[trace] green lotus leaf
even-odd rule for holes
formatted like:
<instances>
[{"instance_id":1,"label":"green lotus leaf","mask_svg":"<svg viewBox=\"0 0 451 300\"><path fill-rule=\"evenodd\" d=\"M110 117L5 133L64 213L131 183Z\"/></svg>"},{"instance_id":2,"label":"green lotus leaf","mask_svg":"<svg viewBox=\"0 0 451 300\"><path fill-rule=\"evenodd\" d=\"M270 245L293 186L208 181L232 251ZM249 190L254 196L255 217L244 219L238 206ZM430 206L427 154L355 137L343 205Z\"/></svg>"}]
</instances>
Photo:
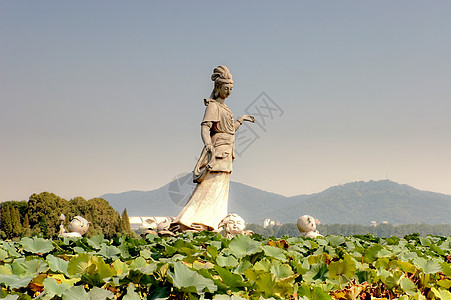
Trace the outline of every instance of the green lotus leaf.
<instances>
[{"instance_id":1,"label":"green lotus leaf","mask_svg":"<svg viewBox=\"0 0 451 300\"><path fill-rule=\"evenodd\" d=\"M432 287L431 291L434 295L436 297L439 299L444 300L451 300L451 292L448 291L440 288L439 289L433 288Z\"/></svg>"},{"instance_id":2,"label":"green lotus leaf","mask_svg":"<svg viewBox=\"0 0 451 300\"><path fill-rule=\"evenodd\" d=\"M344 257L344 259L336 262L331 262L329 266L329 274L332 279L336 279L340 276L344 276L348 279L352 278L356 270L356 266L355 262L351 257L350 255L346 254Z\"/></svg>"},{"instance_id":3,"label":"green lotus leaf","mask_svg":"<svg viewBox=\"0 0 451 300\"><path fill-rule=\"evenodd\" d=\"M16 295L10 294L6 295L3 299L3 297L0 299L5 300L17 300L19 299L19 295L15 294Z\"/></svg>"},{"instance_id":4,"label":"green lotus leaf","mask_svg":"<svg viewBox=\"0 0 451 300\"><path fill-rule=\"evenodd\" d=\"M314 287L310 288L310 287L306 285L303 285L298 288L298 296L303 296L310 300L332 300L331 296L325 291L323 290L319 287Z\"/></svg>"},{"instance_id":5,"label":"green lotus leaf","mask_svg":"<svg viewBox=\"0 0 451 300\"><path fill-rule=\"evenodd\" d=\"M120 251L120 255L123 259L127 259L131 257L129 250L130 249L131 249L134 247L130 248L128 243L125 243L118 246L117 245L117 249L121 250Z\"/></svg>"},{"instance_id":6,"label":"green lotus leaf","mask_svg":"<svg viewBox=\"0 0 451 300\"><path fill-rule=\"evenodd\" d=\"M447 276L451 278L451 264L445 262L441 264L443 273Z\"/></svg>"},{"instance_id":7,"label":"green lotus leaf","mask_svg":"<svg viewBox=\"0 0 451 300\"><path fill-rule=\"evenodd\" d=\"M86 250L83 248L78 246L74 246L76 247L73 247L73 251L76 253L86 253Z\"/></svg>"},{"instance_id":8,"label":"green lotus leaf","mask_svg":"<svg viewBox=\"0 0 451 300\"><path fill-rule=\"evenodd\" d=\"M310 255L308 258L308 263L311 265L322 262L325 263L326 263L332 259L328 253L321 253L323 254L315 255Z\"/></svg>"},{"instance_id":9,"label":"green lotus leaf","mask_svg":"<svg viewBox=\"0 0 451 300\"><path fill-rule=\"evenodd\" d=\"M242 260L237 267L232 270L233 273L240 274L244 274L244 272L247 268L248 269L253 266L252 265L249 261L245 260Z\"/></svg>"},{"instance_id":10,"label":"green lotus leaf","mask_svg":"<svg viewBox=\"0 0 451 300\"><path fill-rule=\"evenodd\" d=\"M427 274L431 274L439 272L443 271L442 270L440 263L435 260L431 259L427 260L427 259L421 257L417 257L412 261L414 265L421 269L423 273Z\"/></svg>"},{"instance_id":11,"label":"green lotus leaf","mask_svg":"<svg viewBox=\"0 0 451 300\"><path fill-rule=\"evenodd\" d=\"M8 259L9 255L7 251L1 248L0 249L0 261L5 261L7 257Z\"/></svg>"},{"instance_id":12,"label":"green lotus leaf","mask_svg":"<svg viewBox=\"0 0 451 300\"><path fill-rule=\"evenodd\" d=\"M48 270L49 268L48 264L43 260L41 259L34 259L27 261L17 260L11 265L12 269L12 273L19 276L20 277L27 277L29 276L34 277L40 273L42 273Z\"/></svg>"},{"instance_id":13,"label":"green lotus leaf","mask_svg":"<svg viewBox=\"0 0 451 300\"><path fill-rule=\"evenodd\" d=\"M67 290L63 293L62 298L64 300L91 300L88 294L85 290L83 286L74 286Z\"/></svg>"},{"instance_id":14,"label":"green lotus leaf","mask_svg":"<svg viewBox=\"0 0 451 300\"><path fill-rule=\"evenodd\" d=\"M202 293L203 291L214 292L217 290L217 286L214 284L213 280L206 278L196 272L191 270L180 262L178 261L174 263L174 272L169 271L167 272L169 280L173 283L175 287L185 292L193 292Z\"/></svg>"},{"instance_id":15,"label":"green lotus leaf","mask_svg":"<svg viewBox=\"0 0 451 300\"><path fill-rule=\"evenodd\" d=\"M276 284L276 279L274 274L269 273L266 273L259 275L255 282L255 285L254 289L259 292L261 293L266 297L270 297L268 296L274 295L274 291Z\"/></svg>"},{"instance_id":16,"label":"green lotus leaf","mask_svg":"<svg viewBox=\"0 0 451 300\"><path fill-rule=\"evenodd\" d=\"M18 254L16 247L14 246L14 242L8 242L4 241L2 246L3 250L7 251L8 252L8 256L5 258L10 257L15 257L15 258L23 256L19 253Z\"/></svg>"},{"instance_id":17,"label":"green lotus leaf","mask_svg":"<svg viewBox=\"0 0 451 300\"><path fill-rule=\"evenodd\" d=\"M101 257L94 256L91 259L92 264L95 266L95 270L94 267L91 273L90 271L89 274L97 274L103 279L114 276L118 275L117 274L116 270L111 266L109 264L105 263Z\"/></svg>"},{"instance_id":18,"label":"green lotus leaf","mask_svg":"<svg viewBox=\"0 0 451 300\"><path fill-rule=\"evenodd\" d=\"M141 298L137 292L135 290L134 284L130 283L127 288L127 291L126 295L121 299L126 300L141 300Z\"/></svg>"},{"instance_id":19,"label":"green lotus leaf","mask_svg":"<svg viewBox=\"0 0 451 300\"><path fill-rule=\"evenodd\" d=\"M346 240L345 237L341 236L331 235L324 238L329 242L329 243L331 246L336 247L340 245L345 244Z\"/></svg>"},{"instance_id":20,"label":"green lotus leaf","mask_svg":"<svg viewBox=\"0 0 451 300\"><path fill-rule=\"evenodd\" d=\"M382 246L378 244L374 244L374 245L368 248L364 255L364 261L368 263L372 263L373 262L377 259L377 255L379 251L383 249L383 246Z\"/></svg>"},{"instance_id":21,"label":"green lotus leaf","mask_svg":"<svg viewBox=\"0 0 451 300\"><path fill-rule=\"evenodd\" d=\"M57 257L52 256L54 255L49 254L48 256L47 254L46 261L48 262L50 270L51 270L54 272L59 272L65 274L67 274L67 270L69 262Z\"/></svg>"},{"instance_id":22,"label":"green lotus leaf","mask_svg":"<svg viewBox=\"0 0 451 300\"><path fill-rule=\"evenodd\" d=\"M236 235L230 242L229 247L235 257L239 258L256 253L262 251L262 248L261 243L254 240L248 236L240 234L241 235Z\"/></svg>"},{"instance_id":23,"label":"green lotus leaf","mask_svg":"<svg viewBox=\"0 0 451 300\"><path fill-rule=\"evenodd\" d=\"M166 286L163 287L157 286L150 294L148 297L149 300L164 300L168 299L171 291L171 288Z\"/></svg>"},{"instance_id":24,"label":"green lotus leaf","mask_svg":"<svg viewBox=\"0 0 451 300\"><path fill-rule=\"evenodd\" d=\"M88 295L91 300L104 299L114 299L114 293L108 290L101 288L97 287L93 287L88 293Z\"/></svg>"},{"instance_id":25,"label":"green lotus leaf","mask_svg":"<svg viewBox=\"0 0 451 300\"><path fill-rule=\"evenodd\" d=\"M112 266L116 271L117 275L127 274L126 273L128 272L129 268L129 266L125 263L120 260L121 259L117 259L113 262Z\"/></svg>"},{"instance_id":26,"label":"green lotus leaf","mask_svg":"<svg viewBox=\"0 0 451 300\"><path fill-rule=\"evenodd\" d=\"M445 289L447 289L451 288L451 280L447 279L437 280L437 285Z\"/></svg>"},{"instance_id":27,"label":"green lotus leaf","mask_svg":"<svg viewBox=\"0 0 451 300\"><path fill-rule=\"evenodd\" d=\"M26 287L33 278L31 277L25 277L21 278L18 276L13 274L11 275L0 275L0 282L6 286L12 289L17 289L22 287Z\"/></svg>"},{"instance_id":28,"label":"green lotus leaf","mask_svg":"<svg viewBox=\"0 0 451 300\"><path fill-rule=\"evenodd\" d=\"M13 274L12 271L11 265L7 264L5 265L0 265L0 275L11 275Z\"/></svg>"},{"instance_id":29,"label":"green lotus leaf","mask_svg":"<svg viewBox=\"0 0 451 300\"><path fill-rule=\"evenodd\" d=\"M96 235L87 240L88 245L97 250L101 249L101 246L108 242L104 237L103 235Z\"/></svg>"},{"instance_id":30,"label":"green lotus leaf","mask_svg":"<svg viewBox=\"0 0 451 300\"><path fill-rule=\"evenodd\" d=\"M403 272L414 273L416 270L415 266L409 262L403 261L396 261L396 264Z\"/></svg>"},{"instance_id":31,"label":"green lotus leaf","mask_svg":"<svg viewBox=\"0 0 451 300\"><path fill-rule=\"evenodd\" d=\"M272 257L276 259L278 259L282 261L286 261L287 259L287 258L284 254L286 251L283 249L277 247L266 245L262 247L266 256Z\"/></svg>"},{"instance_id":32,"label":"green lotus leaf","mask_svg":"<svg viewBox=\"0 0 451 300\"><path fill-rule=\"evenodd\" d=\"M271 268L273 263L276 264L280 264L280 262L276 260L274 260L274 261L267 258L265 258L255 263L254 268L254 269L258 271L271 272Z\"/></svg>"},{"instance_id":33,"label":"green lotus leaf","mask_svg":"<svg viewBox=\"0 0 451 300\"><path fill-rule=\"evenodd\" d=\"M226 268L222 268L219 266L215 266L214 268L218 273L221 278L223 283L228 286L233 288L234 287L243 287L248 285L243 281L243 277L239 274L235 274L231 272L227 269Z\"/></svg>"},{"instance_id":34,"label":"green lotus leaf","mask_svg":"<svg viewBox=\"0 0 451 300\"><path fill-rule=\"evenodd\" d=\"M238 260L233 256L226 256L220 255L216 257L216 262L219 266L224 267L230 267L228 268L234 267L238 265Z\"/></svg>"},{"instance_id":35,"label":"green lotus leaf","mask_svg":"<svg viewBox=\"0 0 451 300\"><path fill-rule=\"evenodd\" d=\"M52 241L41 238L31 238L25 237L21 239L20 244L22 245L24 250L32 253L39 254L44 254L49 252L53 250L54 248Z\"/></svg>"},{"instance_id":36,"label":"green lotus leaf","mask_svg":"<svg viewBox=\"0 0 451 300\"><path fill-rule=\"evenodd\" d=\"M416 286L410 279L406 278L402 278L400 282L401 289L408 295L412 296L417 293L417 288Z\"/></svg>"},{"instance_id":37,"label":"green lotus leaf","mask_svg":"<svg viewBox=\"0 0 451 300\"><path fill-rule=\"evenodd\" d=\"M144 267L146 267L148 265L146 261L143 257L137 257L135 260L134 259L130 265L130 268L133 269L138 269Z\"/></svg>"},{"instance_id":38,"label":"green lotus leaf","mask_svg":"<svg viewBox=\"0 0 451 300\"><path fill-rule=\"evenodd\" d=\"M45 278L43 282L45 292L47 293L52 297L56 295L61 296L64 292L70 288L69 284L63 283L58 284L56 280L53 278Z\"/></svg>"},{"instance_id":39,"label":"green lotus leaf","mask_svg":"<svg viewBox=\"0 0 451 300\"><path fill-rule=\"evenodd\" d=\"M67 271L69 275L75 275L79 274L79 275L83 274L88 267L92 264L91 259L91 255L87 253L81 253L71 259L68 264Z\"/></svg>"},{"instance_id":40,"label":"green lotus leaf","mask_svg":"<svg viewBox=\"0 0 451 300\"><path fill-rule=\"evenodd\" d=\"M319 262L321 263L313 264L310 268L303 276L302 279L308 283L310 283L318 279L322 280L320 281L325 281L327 277L326 276L326 275L329 271L328 267L325 263Z\"/></svg>"},{"instance_id":41,"label":"green lotus leaf","mask_svg":"<svg viewBox=\"0 0 451 300\"><path fill-rule=\"evenodd\" d=\"M148 249L142 249L144 250L140 250L140 256L144 258L145 259L150 259L152 256L152 252Z\"/></svg>"},{"instance_id":42,"label":"green lotus leaf","mask_svg":"<svg viewBox=\"0 0 451 300\"><path fill-rule=\"evenodd\" d=\"M271 273L273 273L276 277L277 280L293 276L294 274L294 273L289 265L285 264L273 264L271 268Z\"/></svg>"},{"instance_id":43,"label":"green lotus leaf","mask_svg":"<svg viewBox=\"0 0 451 300\"><path fill-rule=\"evenodd\" d=\"M80 278L75 278L77 277L71 278L69 279L64 276L66 275L60 274L54 274L50 276L59 282L68 284L71 287L75 285L76 283L80 281Z\"/></svg>"},{"instance_id":44,"label":"green lotus leaf","mask_svg":"<svg viewBox=\"0 0 451 300\"><path fill-rule=\"evenodd\" d=\"M122 251L115 246L110 246L105 244L101 244L100 247L100 251L97 252L97 254L102 256L106 258L114 259L118 258Z\"/></svg>"}]
</instances>

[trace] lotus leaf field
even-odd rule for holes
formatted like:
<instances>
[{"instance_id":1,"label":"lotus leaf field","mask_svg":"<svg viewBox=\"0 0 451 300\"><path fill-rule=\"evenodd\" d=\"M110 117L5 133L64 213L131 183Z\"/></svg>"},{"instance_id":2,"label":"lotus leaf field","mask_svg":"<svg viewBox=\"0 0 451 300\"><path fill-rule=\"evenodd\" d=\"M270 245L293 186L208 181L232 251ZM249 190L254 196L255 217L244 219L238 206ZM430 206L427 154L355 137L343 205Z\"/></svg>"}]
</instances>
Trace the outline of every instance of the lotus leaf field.
<instances>
[{"instance_id":1,"label":"lotus leaf field","mask_svg":"<svg viewBox=\"0 0 451 300\"><path fill-rule=\"evenodd\" d=\"M252 237L241 235L229 240L215 233L204 232L198 234L186 233L176 237L160 237L148 234L144 240L124 236L109 240L97 235L91 238L66 238L51 240L40 238L23 238L17 241L0 241L0 269L1 299L122 299L127 300L146 299L341 299L451 299L451 237L420 237L413 235L400 239L395 237L382 239L369 235L352 237L334 236L321 237L315 240L298 237L290 237L266 239L256 235Z\"/></svg>"}]
</instances>

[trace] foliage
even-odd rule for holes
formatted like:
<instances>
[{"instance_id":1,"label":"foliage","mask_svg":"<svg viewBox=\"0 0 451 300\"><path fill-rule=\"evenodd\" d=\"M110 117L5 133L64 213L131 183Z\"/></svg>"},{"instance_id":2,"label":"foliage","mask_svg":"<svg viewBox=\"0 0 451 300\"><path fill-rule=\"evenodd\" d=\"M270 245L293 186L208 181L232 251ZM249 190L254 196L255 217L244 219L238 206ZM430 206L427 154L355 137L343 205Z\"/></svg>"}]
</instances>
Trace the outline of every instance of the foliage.
<instances>
[{"instance_id":1,"label":"foliage","mask_svg":"<svg viewBox=\"0 0 451 300\"><path fill-rule=\"evenodd\" d=\"M389 237L394 236L399 237L403 237L410 234L417 233L421 236L432 235L443 236L447 236L451 235L451 224L440 224L436 225L426 224L406 224L402 225L382 224L375 226L368 226L353 224L321 224L317 226L318 231L323 235L342 235L346 236L371 234L378 237ZM277 237L288 236L296 236L300 235L296 225L288 223L280 226L270 226L266 228L255 224L250 224L245 227L265 237L269 237L273 236Z\"/></svg>"},{"instance_id":2,"label":"foliage","mask_svg":"<svg viewBox=\"0 0 451 300\"><path fill-rule=\"evenodd\" d=\"M52 193L44 192L39 194L34 194L30 196L29 201L10 201L1 203L1 232L2 238L14 238L35 235L54 238L58 236L60 222L59 218L61 214L65 214L66 218L66 225L77 215L82 216L91 222L90 227L86 235L89 236L103 234L108 237L113 237L118 232L124 232L130 235L128 216L125 221L121 219L120 215L111 207L107 201L101 198L95 198L87 201L81 197L77 197L68 201Z\"/></svg>"},{"instance_id":3,"label":"foliage","mask_svg":"<svg viewBox=\"0 0 451 300\"><path fill-rule=\"evenodd\" d=\"M283 239L266 239L256 234L252 237L241 235L229 240L216 233L204 232L199 234L187 233L174 237L160 237L150 234L144 239L136 239L125 236L108 239L102 236L48 240L40 238L23 238L18 241L0 241L0 266L1 298L18 299L132 299L270 299L449 299L451 284L451 238L434 236L422 237L414 235L402 239L394 237L379 238L369 235L356 237L330 236L322 237L315 240L298 237L287 237Z\"/></svg>"},{"instance_id":4,"label":"foliage","mask_svg":"<svg viewBox=\"0 0 451 300\"><path fill-rule=\"evenodd\" d=\"M127 209L125 208L121 216L121 231L126 233L126 234L130 235L131 233L132 232L130 223L129 218L127 213Z\"/></svg>"}]
</instances>

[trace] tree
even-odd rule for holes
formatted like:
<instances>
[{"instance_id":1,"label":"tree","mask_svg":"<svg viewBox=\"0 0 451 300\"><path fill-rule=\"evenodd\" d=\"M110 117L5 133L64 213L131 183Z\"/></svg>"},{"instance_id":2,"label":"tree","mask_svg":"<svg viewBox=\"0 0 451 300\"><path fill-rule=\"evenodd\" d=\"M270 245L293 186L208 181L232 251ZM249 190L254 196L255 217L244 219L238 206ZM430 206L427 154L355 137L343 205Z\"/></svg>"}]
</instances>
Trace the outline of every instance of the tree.
<instances>
[{"instance_id":1,"label":"tree","mask_svg":"<svg viewBox=\"0 0 451 300\"><path fill-rule=\"evenodd\" d=\"M67 214L69 213L69 207L68 202L52 193L45 192L31 195L28 202L28 209L29 223L34 233L41 232L46 237L56 237L58 233L60 224L59 217L62 213Z\"/></svg>"},{"instance_id":2,"label":"tree","mask_svg":"<svg viewBox=\"0 0 451 300\"><path fill-rule=\"evenodd\" d=\"M14 206L14 201L10 201L6 202L3 202L1 206L1 228L6 238L11 238L20 237L22 233L22 227L19 210Z\"/></svg>"},{"instance_id":3,"label":"tree","mask_svg":"<svg viewBox=\"0 0 451 300\"><path fill-rule=\"evenodd\" d=\"M26 213L24 217L23 226L24 229L27 228L29 229L30 228L29 221L28 213Z\"/></svg>"},{"instance_id":4,"label":"tree","mask_svg":"<svg viewBox=\"0 0 451 300\"><path fill-rule=\"evenodd\" d=\"M69 201L70 213L65 217L70 221L73 217L77 216L81 216L85 218L86 218L86 216L90 215L90 207L88 201L81 197L77 197L72 199Z\"/></svg>"},{"instance_id":5,"label":"tree","mask_svg":"<svg viewBox=\"0 0 451 300\"><path fill-rule=\"evenodd\" d=\"M127 234L131 234L131 228L129 218L127 213L127 209L125 208L121 216L121 230L123 231Z\"/></svg>"},{"instance_id":6,"label":"tree","mask_svg":"<svg viewBox=\"0 0 451 300\"><path fill-rule=\"evenodd\" d=\"M114 210L106 200L101 198L95 198L88 200L89 208L89 215L87 215L86 219L91 222L90 228L88 231L87 235L90 236L98 234L103 234L108 238L112 237L119 233L121 229L121 218L118 212Z\"/></svg>"},{"instance_id":7,"label":"tree","mask_svg":"<svg viewBox=\"0 0 451 300\"><path fill-rule=\"evenodd\" d=\"M12 228L11 211L10 206L5 203L7 202L3 202L1 206L1 230L5 238L10 238L12 233Z\"/></svg>"}]
</instances>

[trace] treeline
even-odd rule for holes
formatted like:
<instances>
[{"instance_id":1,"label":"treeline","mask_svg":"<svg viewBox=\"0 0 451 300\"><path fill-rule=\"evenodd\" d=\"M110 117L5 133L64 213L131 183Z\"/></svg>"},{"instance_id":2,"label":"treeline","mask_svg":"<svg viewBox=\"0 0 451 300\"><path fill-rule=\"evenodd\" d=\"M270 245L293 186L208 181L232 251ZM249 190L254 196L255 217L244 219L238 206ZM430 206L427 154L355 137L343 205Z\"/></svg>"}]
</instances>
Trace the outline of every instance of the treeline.
<instances>
[{"instance_id":1,"label":"treeline","mask_svg":"<svg viewBox=\"0 0 451 300\"><path fill-rule=\"evenodd\" d=\"M394 236L398 237L402 237L413 234L418 234L421 236L431 235L442 236L451 236L451 224L441 224L437 225L423 224L409 224L399 225L383 224L376 226L368 226L353 224L321 224L316 227L320 234L325 235L341 235L346 236L371 234L375 236L385 238ZM280 226L272 226L265 228L259 225L253 224L249 224L245 228L265 237L269 237L273 236L279 238L283 236L299 236L300 234L296 224L284 224Z\"/></svg>"},{"instance_id":2,"label":"treeline","mask_svg":"<svg viewBox=\"0 0 451 300\"><path fill-rule=\"evenodd\" d=\"M60 222L59 218L62 213L66 216L65 227L68 230L68 225L74 216L78 215L83 217L91 223L86 236L90 236L101 234L108 238L122 233L131 234L130 224L126 209L121 215L116 211L110 205L105 199L97 198L86 200L81 197L77 197L68 201L52 193L45 192L31 195L28 201L9 201L0 203L1 207L0 234L2 239L8 239L26 236L40 236L48 238L53 238L58 235Z\"/></svg>"}]
</instances>

